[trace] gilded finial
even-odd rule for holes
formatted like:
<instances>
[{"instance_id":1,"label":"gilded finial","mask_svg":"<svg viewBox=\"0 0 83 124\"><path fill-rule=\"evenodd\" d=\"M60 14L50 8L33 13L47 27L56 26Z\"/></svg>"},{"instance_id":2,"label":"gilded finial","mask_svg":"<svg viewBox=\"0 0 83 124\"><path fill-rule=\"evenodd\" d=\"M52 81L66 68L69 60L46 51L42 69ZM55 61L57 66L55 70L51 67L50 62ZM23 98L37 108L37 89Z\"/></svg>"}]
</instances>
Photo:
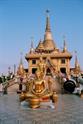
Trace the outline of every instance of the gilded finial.
<instances>
[{"instance_id":1,"label":"gilded finial","mask_svg":"<svg viewBox=\"0 0 83 124\"><path fill-rule=\"evenodd\" d=\"M22 59L22 57L23 53L21 51L20 56L20 65L22 65L23 64Z\"/></svg>"},{"instance_id":2,"label":"gilded finial","mask_svg":"<svg viewBox=\"0 0 83 124\"><path fill-rule=\"evenodd\" d=\"M63 42L63 52L67 51L66 41L65 38L65 34L63 37L64 44Z\"/></svg>"},{"instance_id":3,"label":"gilded finial","mask_svg":"<svg viewBox=\"0 0 83 124\"><path fill-rule=\"evenodd\" d=\"M48 17L50 12L47 8L46 13L47 18Z\"/></svg>"},{"instance_id":4,"label":"gilded finial","mask_svg":"<svg viewBox=\"0 0 83 124\"><path fill-rule=\"evenodd\" d=\"M78 62L77 53L77 51L75 51L75 72L77 75L80 71L80 66Z\"/></svg>"},{"instance_id":5,"label":"gilded finial","mask_svg":"<svg viewBox=\"0 0 83 124\"><path fill-rule=\"evenodd\" d=\"M30 52L32 53L34 51L33 42L33 37L31 37L31 47Z\"/></svg>"},{"instance_id":6,"label":"gilded finial","mask_svg":"<svg viewBox=\"0 0 83 124\"><path fill-rule=\"evenodd\" d=\"M23 53L21 51L20 55L21 57L20 58L20 62L17 72L18 75L23 76L24 74L24 70L22 58Z\"/></svg>"},{"instance_id":7,"label":"gilded finial","mask_svg":"<svg viewBox=\"0 0 83 124\"><path fill-rule=\"evenodd\" d=\"M33 48L33 37L31 37L31 48Z\"/></svg>"},{"instance_id":8,"label":"gilded finial","mask_svg":"<svg viewBox=\"0 0 83 124\"><path fill-rule=\"evenodd\" d=\"M49 16L49 12L51 11L47 10L46 11L46 32L50 32L51 31L50 29L50 25Z\"/></svg>"},{"instance_id":9,"label":"gilded finial","mask_svg":"<svg viewBox=\"0 0 83 124\"><path fill-rule=\"evenodd\" d=\"M76 50L75 53L75 68L78 68L79 64L78 63L77 52Z\"/></svg>"}]
</instances>

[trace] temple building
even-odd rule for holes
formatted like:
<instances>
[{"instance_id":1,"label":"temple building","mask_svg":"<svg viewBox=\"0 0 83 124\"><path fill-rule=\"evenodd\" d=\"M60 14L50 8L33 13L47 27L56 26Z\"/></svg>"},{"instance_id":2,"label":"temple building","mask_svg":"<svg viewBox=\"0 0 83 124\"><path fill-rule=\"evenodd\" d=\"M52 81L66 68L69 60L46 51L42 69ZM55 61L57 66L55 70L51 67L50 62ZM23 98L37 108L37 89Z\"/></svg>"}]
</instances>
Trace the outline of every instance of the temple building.
<instances>
[{"instance_id":1,"label":"temple building","mask_svg":"<svg viewBox=\"0 0 83 124\"><path fill-rule=\"evenodd\" d=\"M70 73L70 61L72 57L71 53L67 50L66 42L64 39L63 48L62 50L61 50L57 48L56 44L53 39L52 36L52 34L50 24L50 18L48 14L47 13L46 20L46 24L44 38L43 40L40 40L36 48L33 47L33 43L31 43L31 47L29 53L27 53L25 57L28 63L28 73L30 74L34 74L38 68L38 63L40 63L40 61L43 61L46 66L46 73L47 75L52 73L54 74L58 74L56 73L60 72L68 74Z\"/></svg>"}]
</instances>

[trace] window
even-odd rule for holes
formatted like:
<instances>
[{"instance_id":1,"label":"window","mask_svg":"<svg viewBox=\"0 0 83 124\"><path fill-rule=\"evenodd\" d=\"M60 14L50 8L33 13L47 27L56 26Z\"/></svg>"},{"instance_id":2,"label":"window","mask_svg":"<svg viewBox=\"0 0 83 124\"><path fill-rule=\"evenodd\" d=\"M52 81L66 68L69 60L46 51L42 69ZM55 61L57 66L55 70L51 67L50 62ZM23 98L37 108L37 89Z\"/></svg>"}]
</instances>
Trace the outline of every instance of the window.
<instances>
[{"instance_id":1,"label":"window","mask_svg":"<svg viewBox=\"0 0 83 124\"><path fill-rule=\"evenodd\" d=\"M66 73L66 68L62 67L63 68L60 68L61 73L67 74Z\"/></svg>"},{"instance_id":2,"label":"window","mask_svg":"<svg viewBox=\"0 0 83 124\"><path fill-rule=\"evenodd\" d=\"M38 68L32 68L32 74L36 74L35 73L37 69Z\"/></svg>"},{"instance_id":3,"label":"window","mask_svg":"<svg viewBox=\"0 0 83 124\"><path fill-rule=\"evenodd\" d=\"M64 64L65 64L65 59L61 59L61 63Z\"/></svg>"},{"instance_id":4,"label":"window","mask_svg":"<svg viewBox=\"0 0 83 124\"><path fill-rule=\"evenodd\" d=\"M36 64L36 60L32 60L32 64Z\"/></svg>"}]
</instances>

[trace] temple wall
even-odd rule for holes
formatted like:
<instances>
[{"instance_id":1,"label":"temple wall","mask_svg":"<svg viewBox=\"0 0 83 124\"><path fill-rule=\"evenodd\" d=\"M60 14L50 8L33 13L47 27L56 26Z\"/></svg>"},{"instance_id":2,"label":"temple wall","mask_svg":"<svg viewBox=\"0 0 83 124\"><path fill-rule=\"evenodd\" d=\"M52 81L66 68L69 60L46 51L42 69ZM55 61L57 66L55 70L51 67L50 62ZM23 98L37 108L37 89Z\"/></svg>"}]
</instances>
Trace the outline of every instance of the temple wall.
<instances>
[{"instance_id":1,"label":"temple wall","mask_svg":"<svg viewBox=\"0 0 83 124\"><path fill-rule=\"evenodd\" d=\"M53 64L56 71L57 72L61 71L60 70L60 68L66 68L66 73L69 74L70 72L70 59L69 58L65 59L65 63L61 63L61 58L56 58L58 59L54 58L56 59L51 59L52 64ZM32 59L29 59L28 62L28 66L29 64L28 68L29 66L28 71L30 73L32 73L32 68L37 68L38 66L38 62L39 64L40 59L36 59L35 57L36 63L34 64L32 64ZM44 63L46 60L47 59L44 59Z\"/></svg>"}]
</instances>

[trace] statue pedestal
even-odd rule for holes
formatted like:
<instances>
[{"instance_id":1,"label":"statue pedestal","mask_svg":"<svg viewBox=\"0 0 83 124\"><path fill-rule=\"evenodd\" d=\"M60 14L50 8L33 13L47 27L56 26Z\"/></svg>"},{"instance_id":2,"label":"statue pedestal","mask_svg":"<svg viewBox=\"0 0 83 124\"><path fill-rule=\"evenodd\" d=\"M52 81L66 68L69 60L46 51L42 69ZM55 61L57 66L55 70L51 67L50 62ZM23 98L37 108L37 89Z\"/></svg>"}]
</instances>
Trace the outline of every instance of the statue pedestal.
<instances>
[{"instance_id":1,"label":"statue pedestal","mask_svg":"<svg viewBox=\"0 0 83 124\"><path fill-rule=\"evenodd\" d=\"M40 99L38 98L30 98L29 101L29 105L30 107L36 109L34 108L39 108L40 106Z\"/></svg>"}]
</instances>

